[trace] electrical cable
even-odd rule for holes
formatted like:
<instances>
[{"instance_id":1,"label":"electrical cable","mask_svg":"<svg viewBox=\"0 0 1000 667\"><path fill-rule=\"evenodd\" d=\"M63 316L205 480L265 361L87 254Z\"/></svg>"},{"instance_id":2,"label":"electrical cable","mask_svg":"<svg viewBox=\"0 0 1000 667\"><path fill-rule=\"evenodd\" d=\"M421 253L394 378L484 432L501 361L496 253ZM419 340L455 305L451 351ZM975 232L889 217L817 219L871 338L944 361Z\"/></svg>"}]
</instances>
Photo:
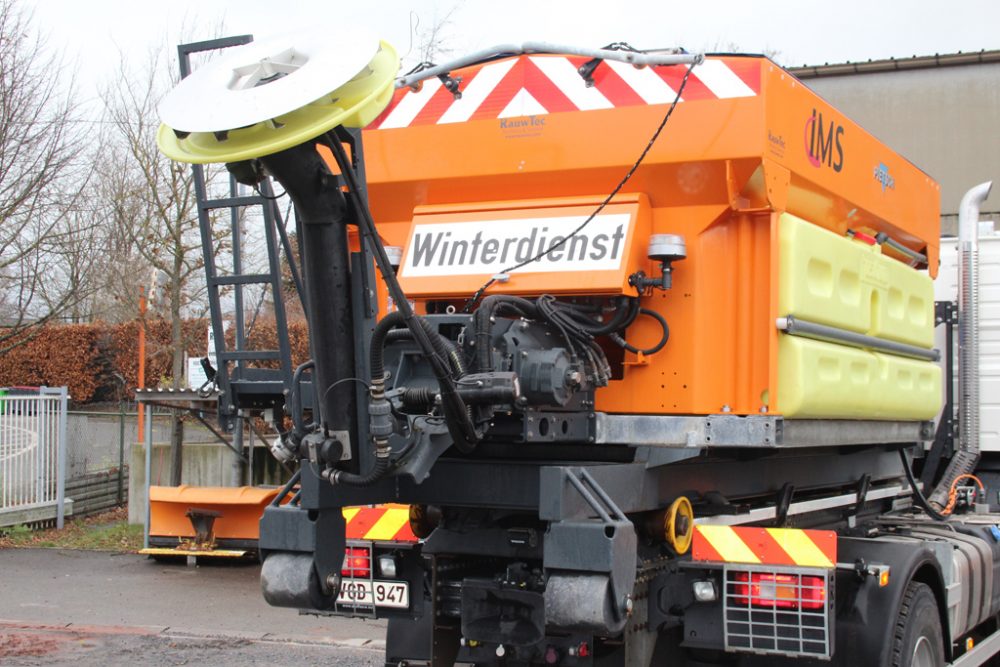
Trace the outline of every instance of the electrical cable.
<instances>
[{"instance_id":1,"label":"electrical cable","mask_svg":"<svg viewBox=\"0 0 1000 667\"><path fill-rule=\"evenodd\" d=\"M342 378L329 385L322 395L321 402L325 400L329 392L334 388L342 383L351 381L356 382L364 386L366 390L370 390L371 386L369 383L359 378L353 377Z\"/></svg>"},{"instance_id":2,"label":"electrical cable","mask_svg":"<svg viewBox=\"0 0 1000 667\"><path fill-rule=\"evenodd\" d=\"M254 192L263 199L271 201L275 201L279 200L287 195L287 191L283 191L276 195L268 195L263 193L256 184L253 188Z\"/></svg>"},{"instance_id":3,"label":"electrical cable","mask_svg":"<svg viewBox=\"0 0 1000 667\"><path fill-rule=\"evenodd\" d=\"M630 344L621 336L617 333L612 333L609 337L617 344L624 349L635 354L650 355L654 354L659 351L665 346L669 339L669 327L665 318L659 312L644 308L639 308L638 313L653 318L660 324L663 333L660 340L653 347L644 349L638 348Z\"/></svg>"},{"instance_id":4,"label":"electrical cable","mask_svg":"<svg viewBox=\"0 0 1000 667\"><path fill-rule=\"evenodd\" d=\"M671 117L680 100L695 63L691 63L685 72L674 99L654 133L637 159L628 171L611 192L584 221L564 238L544 249L533 256L508 268L503 269L481 286L468 300L462 309L462 313L469 313L488 288L497 281L497 276L507 274L538 260L560 247L578 234L598 216L631 178L642 163Z\"/></svg>"},{"instance_id":5,"label":"electrical cable","mask_svg":"<svg viewBox=\"0 0 1000 667\"><path fill-rule=\"evenodd\" d=\"M948 495L949 499L948 503L941 513L948 516L953 512L958 500L957 489L958 483L964 479L972 479L977 485L985 498L986 493L984 485L980 479L974 475L966 473L958 476L953 480L950 486Z\"/></svg>"}]
</instances>

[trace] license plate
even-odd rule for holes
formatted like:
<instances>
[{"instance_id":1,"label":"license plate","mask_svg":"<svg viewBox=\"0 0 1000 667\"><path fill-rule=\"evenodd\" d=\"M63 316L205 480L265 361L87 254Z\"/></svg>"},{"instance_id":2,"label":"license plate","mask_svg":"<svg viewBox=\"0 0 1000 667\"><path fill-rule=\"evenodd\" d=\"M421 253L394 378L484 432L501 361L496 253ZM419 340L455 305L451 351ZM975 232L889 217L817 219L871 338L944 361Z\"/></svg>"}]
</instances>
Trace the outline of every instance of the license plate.
<instances>
[{"instance_id":1,"label":"license plate","mask_svg":"<svg viewBox=\"0 0 1000 667\"><path fill-rule=\"evenodd\" d=\"M374 581L346 579L341 582L338 604L363 605L396 608L409 608L409 589L408 582L392 581Z\"/></svg>"}]
</instances>

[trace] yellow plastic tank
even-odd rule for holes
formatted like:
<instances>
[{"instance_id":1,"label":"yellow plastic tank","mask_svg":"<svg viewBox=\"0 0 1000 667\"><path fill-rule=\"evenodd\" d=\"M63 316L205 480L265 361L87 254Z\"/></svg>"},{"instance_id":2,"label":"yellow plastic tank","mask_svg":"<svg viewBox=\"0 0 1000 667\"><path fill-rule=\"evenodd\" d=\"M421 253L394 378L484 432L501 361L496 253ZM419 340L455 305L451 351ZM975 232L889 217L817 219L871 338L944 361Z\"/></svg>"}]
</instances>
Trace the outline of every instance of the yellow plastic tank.
<instances>
[{"instance_id":1,"label":"yellow plastic tank","mask_svg":"<svg viewBox=\"0 0 1000 667\"><path fill-rule=\"evenodd\" d=\"M929 276L881 253L880 248L838 235L786 213L780 219L779 314L930 350L934 342L933 283ZM937 363L849 346L782 334L779 339L778 358L781 413L787 418L845 418L923 420L934 418L940 409L942 373Z\"/></svg>"},{"instance_id":2,"label":"yellow plastic tank","mask_svg":"<svg viewBox=\"0 0 1000 667\"><path fill-rule=\"evenodd\" d=\"M780 290L779 309L782 316L793 315L797 318L924 348L932 348L934 341L934 302L933 281L926 273L917 271L894 259L882 255L879 247L841 236L789 214L782 214L780 222Z\"/></svg>"},{"instance_id":3,"label":"yellow plastic tank","mask_svg":"<svg viewBox=\"0 0 1000 667\"><path fill-rule=\"evenodd\" d=\"M942 376L940 366L934 363L783 334L779 340L779 382L782 414L787 418L809 418L923 420L933 419L940 409Z\"/></svg>"}]
</instances>

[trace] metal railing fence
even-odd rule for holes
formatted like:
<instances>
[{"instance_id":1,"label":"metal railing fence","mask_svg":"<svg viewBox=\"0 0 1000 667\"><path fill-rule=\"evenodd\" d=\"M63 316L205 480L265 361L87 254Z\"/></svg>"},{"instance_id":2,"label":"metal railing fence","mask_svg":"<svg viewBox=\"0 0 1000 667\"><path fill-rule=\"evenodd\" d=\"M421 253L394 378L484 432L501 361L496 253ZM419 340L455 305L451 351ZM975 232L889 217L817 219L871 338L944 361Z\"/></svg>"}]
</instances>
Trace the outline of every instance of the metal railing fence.
<instances>
[{"instance_id":1,"label":"metal railing fence","mask_svg":"<svg viewBox=\"0 0 1000 667\"><path fill-rule=\"evenodd\" d=\"M39 388L35 394L0 395L0 526L55 518L59 528L63 528L65 494L67 394L66 388Z\"/></svg>"}]
</instances>

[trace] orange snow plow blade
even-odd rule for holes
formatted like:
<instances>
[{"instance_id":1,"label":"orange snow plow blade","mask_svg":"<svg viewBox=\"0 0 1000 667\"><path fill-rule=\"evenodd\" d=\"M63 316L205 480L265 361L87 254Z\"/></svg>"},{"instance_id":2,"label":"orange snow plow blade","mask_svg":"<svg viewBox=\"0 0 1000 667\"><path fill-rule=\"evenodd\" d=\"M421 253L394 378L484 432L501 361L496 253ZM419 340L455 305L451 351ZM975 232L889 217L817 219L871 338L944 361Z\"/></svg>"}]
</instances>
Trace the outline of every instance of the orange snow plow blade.
<instances>
[{"instance_id":1,"label":"orange snow plow blade","mask_svg":"<svg viewBox=\"0 0 1000 667\"><path fill-rule=\"evenodd\" d=\"M196 487L184 485L177 487L150 486L150 548L139 552L148 555L165 555L164 550L181 555L209 555L239 557L256 548L259 537L259 522L265 508L276 496L280 489L247 487Z\"/></svg>"}]
</instances>

